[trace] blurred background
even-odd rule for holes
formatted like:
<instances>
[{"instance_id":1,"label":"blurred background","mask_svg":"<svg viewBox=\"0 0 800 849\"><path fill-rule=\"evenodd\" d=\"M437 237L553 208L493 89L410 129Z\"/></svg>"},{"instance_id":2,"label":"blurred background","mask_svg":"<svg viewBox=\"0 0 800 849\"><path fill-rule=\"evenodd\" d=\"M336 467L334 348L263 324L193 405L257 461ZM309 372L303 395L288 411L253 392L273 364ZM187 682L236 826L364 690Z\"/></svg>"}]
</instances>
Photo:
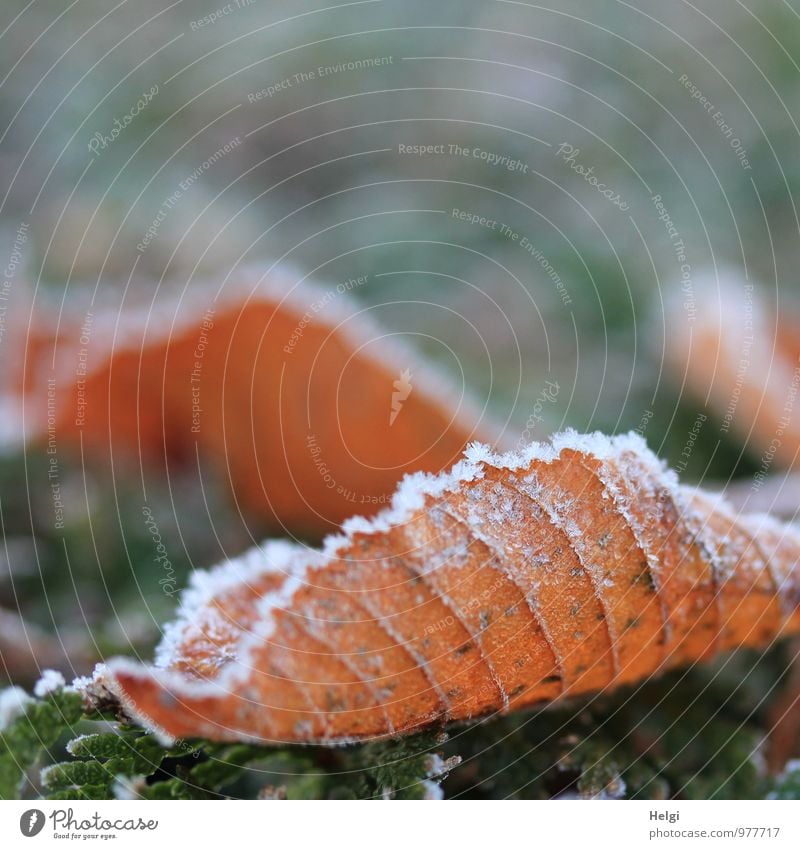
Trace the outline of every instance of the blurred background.
<instances>
[{"instance_id":1,"label":"blurred background","mask_svg":"<svg viewBox=\"0 0 800 849\"><path fill-rule=\"evenodd\" d=\"M756 473L762 454L723 425L724 410L707 408L704 394L686 392L685 375L664 352L710 309L718 311L730 291L752 284L769 315L793 311L797 300L800 76L800 12L790 0L674 2L606 0L541 4L503 0L360 0L338 4L257 0L152 2L5 0L0 13L0 253L6 330L30 311L154 303L159 292L190 292L201 281L228 279L243 264L280 265L329 284L367 277L348 294L439 365L504 423L512 446L564 428L639 431L688 480L723 483ZM87 659L112 650L150 649L175 602L163 589L136 475L99 475L75 457L63 459L64 527L54 527L45 456L9 441L0 466L4 545L0 558L0 601L7 610L26 609L26 640L40 628L42 666L75 644ZM241 528L222 485L202 492L174 480L147 495L180 587L188 571L239 552L263 528ZM22 627L15 612L0 621L8 655ZM7 367L15 355L7 332L0 341Z\"/></svg>"}]
</instances>

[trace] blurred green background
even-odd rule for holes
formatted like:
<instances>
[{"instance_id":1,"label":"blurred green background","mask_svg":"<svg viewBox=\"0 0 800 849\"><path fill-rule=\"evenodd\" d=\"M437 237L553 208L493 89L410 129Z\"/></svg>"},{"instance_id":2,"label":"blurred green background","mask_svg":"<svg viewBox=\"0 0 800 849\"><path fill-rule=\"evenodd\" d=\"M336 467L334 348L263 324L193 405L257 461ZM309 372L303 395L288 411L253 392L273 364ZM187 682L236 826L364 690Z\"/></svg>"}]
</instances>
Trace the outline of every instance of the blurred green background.
<instances>
[{"instance_id":1,"label":"blurred green background","mask_svg":"<svg viewBox=\"0 0 800 849\"><path fill-rule=\"evenodd\" d=\"M380 0L340 4L93 2L6 2L3 7L0 176L3 230L10 239L21 221L31 224L26 268L32 284L59 292L98 286L107 293L133 276L140 292L162 279L183 287L197 276L226 275L236 262L280 260L325 281L371 275L353 296L369 303L403 302L377 311L385 324L430 335L429 351L460 379L459 363L471 389L520 431L548 378L560 382L558 402L546 409L549 425L618 430L638 426L645 409L658 410L647 437L658 447L666 435L678 392L661 374L662 303L680 295L681 269L651 196L659 194L683 240L694 286L712 285L718 268L741 268L781 303L794 296L798 243L798 52L800 15L789 2L564 2L548 6L518 2L429 2ZM467 146L520 162L525 174L472 156L398 154L403 145ZM611 203L558 156L562 143L581 151L577 159L623 198L627 212ZM541 261L502 232L452 218L454 207L507 225L541 251ZM143 253L136 248L164 204L178 190L179 197ZM240 142L182 192L179 185L233 139ZM131 117L117 137L93 152L89 142L110 132ZM701 477L708 458L698 451L688 473ZM566 306L544 263L558 275L570 300ZM137 101L156 86L157 94L132 117ZM717 476L729 473L724 462L712 469Z\"/></svg>"}]
</instances>

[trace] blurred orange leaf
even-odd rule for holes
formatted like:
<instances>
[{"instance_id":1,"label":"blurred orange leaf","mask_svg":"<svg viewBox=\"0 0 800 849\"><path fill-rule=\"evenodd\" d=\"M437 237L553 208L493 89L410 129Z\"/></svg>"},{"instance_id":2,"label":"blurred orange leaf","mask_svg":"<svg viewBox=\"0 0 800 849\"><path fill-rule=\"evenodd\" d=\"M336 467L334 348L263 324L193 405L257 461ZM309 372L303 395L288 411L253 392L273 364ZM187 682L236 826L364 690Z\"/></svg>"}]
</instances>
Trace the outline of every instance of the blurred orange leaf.
<instances>
[{"instance_id":1,"label":"blurred orange leaf","mask_svg":"<svg viewBox=\"0 0 800 849\"><path fill-rule=\"evenodd\" d=\"M343 285L325 288L297 281L281 273L247 271L220 287L192 283L180 298L157 297L149 307L90 308L78 314L33 314L12 391L6 393L5 410L15 408L27 439L81 452L81 457L134 461L166 469L207 459L228 478L238 504L273 525L316 534L336 528L349 514L375 512L385 505L404 473L419 470L438 471L452 464L472 438L497 439L499 431L431 364L420 365L413 351L370 319L369 309L356 306Z\"/></svg>"},{"instance_id":2,"label":"blurred orange leaf","mask_svg":"<svg viewBox=\"0 0 800 849\"><path fill-rule=\"evenodd\" d=\"M763 477L781 468L792 468L800 463L800 314L785 307L778 311L771 305L763 289L728 271L722 271L718 279L702 278L696 282L691 301L673 299L667 317L666 360L674 378L698 400L709 405L716 413L722 433L731 432L761 460Z\"/></svg>"}]
</instances>

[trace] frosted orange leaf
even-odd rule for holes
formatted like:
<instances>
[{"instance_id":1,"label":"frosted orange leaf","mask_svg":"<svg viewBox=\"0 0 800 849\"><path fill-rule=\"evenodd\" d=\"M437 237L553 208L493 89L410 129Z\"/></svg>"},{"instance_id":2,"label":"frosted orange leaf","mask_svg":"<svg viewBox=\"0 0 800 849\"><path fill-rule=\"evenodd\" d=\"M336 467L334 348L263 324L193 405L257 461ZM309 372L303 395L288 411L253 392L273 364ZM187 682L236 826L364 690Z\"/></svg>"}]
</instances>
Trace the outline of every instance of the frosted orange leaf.
<instances>
[{"instance_id":1,"label":"frosted orange leaf","mask_svg":"<svg viewBox=\"0 0 800 849\"><path fill-rule=\"evenodd\" d=\"M128 715L166 739L183 737L332 744L414 731L438 723L468 719L639 682L666 669L705 660L736 646L762 647L784 634L800 632L800 534L763 516L736 516L723 501L679 483L636 436L580 436L569 432L519 453L499 455L476 443L448 474L408 476L395 494L391 508L370 519L354 518L319 551L280 541L270 542L210 572L198 573L160 647L154 668L119 658L100 668L86 690L91 698L112 694Z\"/></svg>"}]
</instances>

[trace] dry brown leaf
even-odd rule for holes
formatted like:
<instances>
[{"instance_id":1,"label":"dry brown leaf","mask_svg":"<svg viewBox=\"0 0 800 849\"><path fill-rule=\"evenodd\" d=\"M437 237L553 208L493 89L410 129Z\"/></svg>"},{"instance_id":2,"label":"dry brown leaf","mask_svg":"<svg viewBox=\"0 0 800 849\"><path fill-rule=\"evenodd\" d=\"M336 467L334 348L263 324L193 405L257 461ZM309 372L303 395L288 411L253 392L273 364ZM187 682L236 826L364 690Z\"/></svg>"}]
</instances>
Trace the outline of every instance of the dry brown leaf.
<instances>
[{"instance_id":1,"label":"dry brown leaf","mask_svg":"<svg viewBox=\"0 0 800 849\"><path fill-rule=\"evenodd\" d=\"M496 440L500 431L445 378L369 318L368 309L356 309L345 286L325 288L298 281L284 273L250 270L221 286L192 283L182 297L167 303L159 297L150 308L90 308L80 314L35 316L13 362L18 370L4 399L4 413L16 410L17 430L24 438L82 452L81 457L127 458L161 466L207 458L229 478L239 504L258 516L296 532L330 532L352 513L374 513L387 503L404 473L420 470L439 471L454 463L472 438Z\"/></svg>"},{"instance_id":2,"label":"dry brown leaf","mask_svg":"<svg viewBox=\"0 0 800 849\"><path fill-rule=\"evenodd\" d=\"M519 453L497 455L476 444L447 475L412 475L401 484L391 508L373 519L353 518L319 551L277 540L195 578L175 623L169 627L153 668L118 658L99 670L86 692L114 696L128 715L166 739L188 737L269 742L339 743L416 730L431 724L477 717L641 681L669 667L705 660L736 646L763 647L783 634L800 631L800 533L761 516L736 516L723 501L678 483L637 436L579 436L570 432Z\"/></svg>"}]
</instances>

